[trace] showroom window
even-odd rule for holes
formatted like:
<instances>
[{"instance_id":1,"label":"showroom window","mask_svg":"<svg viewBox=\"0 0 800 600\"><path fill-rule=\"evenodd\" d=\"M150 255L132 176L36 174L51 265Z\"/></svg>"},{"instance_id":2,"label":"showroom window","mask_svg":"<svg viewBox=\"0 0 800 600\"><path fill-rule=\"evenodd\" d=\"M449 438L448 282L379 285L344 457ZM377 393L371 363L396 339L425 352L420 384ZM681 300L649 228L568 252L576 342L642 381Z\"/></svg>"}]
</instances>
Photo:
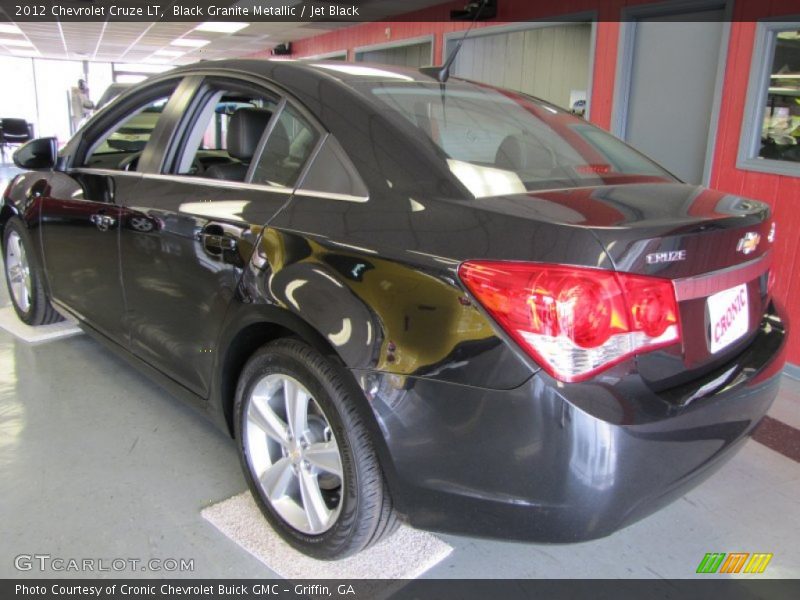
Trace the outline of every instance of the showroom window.
<instances>
[{"instance_id":1,"label":"showroom window","mask_svg":"<svg viewBox=\"0 0 800 600\"><path fill-rule=\"evenodd\" d=\"M739 168L789 175L800 176L800 22L760 22L758 25L748 91L748 99L737 164Z\"/></svg>"}]
</instances>

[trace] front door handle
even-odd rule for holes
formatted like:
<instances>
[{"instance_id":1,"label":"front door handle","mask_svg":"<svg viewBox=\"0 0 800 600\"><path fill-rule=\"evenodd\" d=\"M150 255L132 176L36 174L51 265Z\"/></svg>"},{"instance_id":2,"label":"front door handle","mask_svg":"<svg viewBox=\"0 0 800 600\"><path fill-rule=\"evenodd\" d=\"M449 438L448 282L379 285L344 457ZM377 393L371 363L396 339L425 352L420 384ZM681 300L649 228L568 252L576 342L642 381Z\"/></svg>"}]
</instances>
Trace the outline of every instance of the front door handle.
<instances>
[{"instance_id":1,"label":"front door handle","mask_svg":"<svg viewBox=\"0 0 800 600\"><path fill-rule=\"evenodd\" d=\"M97 226L98 230L103 231L107 231L116 224L116 219L110 216L103 214L98 213L90 216L90 221Z\"/></svg>"}]
</instances>

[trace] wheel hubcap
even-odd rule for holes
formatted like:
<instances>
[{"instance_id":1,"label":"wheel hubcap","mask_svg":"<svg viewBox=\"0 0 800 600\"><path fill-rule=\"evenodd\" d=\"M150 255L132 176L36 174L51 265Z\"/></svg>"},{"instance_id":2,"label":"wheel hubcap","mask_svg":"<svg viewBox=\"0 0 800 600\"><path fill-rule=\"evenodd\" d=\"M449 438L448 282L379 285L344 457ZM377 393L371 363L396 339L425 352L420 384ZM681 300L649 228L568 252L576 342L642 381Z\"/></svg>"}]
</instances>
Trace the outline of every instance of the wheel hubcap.
<instances>
[{"instance_id":1,"label":"wheel hubcap","mask_svg":"<svg viewBox=\"0 0 800 600\"><path fill-rule=\"evenodd\" d=\"M306 534L322 534L333 526L340 513L344 483L340 450L327 418L316 401L300 382L288 375L272 374L260 380L252 390L247 407L243 436L249 466L264 496L282 519L291 526Z\"/></svg>"},{"instance_id":2,"label":"wheel hubcap","mask_svg":"<svg viewBox=\"0 0 800 600\"><path fill-rule=\"evenodd\" d=\"M12 294L15 303L22 312L27 312L31 305L31 299L32 295L30 270L25 250L18 233L13 230L9 235L7 242L6 253L6 271Z\"/></svg>"}]
</instances>

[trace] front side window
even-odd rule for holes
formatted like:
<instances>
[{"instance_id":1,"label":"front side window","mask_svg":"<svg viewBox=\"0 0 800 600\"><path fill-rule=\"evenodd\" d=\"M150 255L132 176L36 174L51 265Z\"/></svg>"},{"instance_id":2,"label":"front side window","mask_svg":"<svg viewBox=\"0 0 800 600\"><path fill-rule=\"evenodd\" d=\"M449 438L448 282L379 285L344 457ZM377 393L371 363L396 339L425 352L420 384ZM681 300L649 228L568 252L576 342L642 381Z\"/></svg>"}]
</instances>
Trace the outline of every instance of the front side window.
<instances>
[{"instance_id":1,"label":"front side window","mask_svg":"<svg viewBox=\"0 0 800 600\"><path fill-rule=\"evenodd\" d=\"M443 87L425 82L364 84L370 94L405 120L405 128L427 143L431 143L454 175L477 198L543 189L640 182L644 180L675 181L671 175L656 164L612 136L578 118L541 101L519 94L454 80Z\"/></svg>"},{"instance_id":2,"label":"front side window","mask_svg":"<svg viewBox=\"0 0 800 600\"><path fill-rule=\"evenodd\" d=\"M744 118L737 165L739 168L793 175L800 175L800 23L761 22L758 26L747 96L748 102Z\"/></svg>"},{"instance_id":3,"label":"front side window","mask_svg":"<svg viewBox=\"0 0 800 600\"><path fill-rule=\"evenodd\" d=\"M85 166L89 167L124 170L134 170L136 159L146 146L172 94L165 94L141 106L123 118L95 142L85 161Z\"/></svg>"}]
</instances>

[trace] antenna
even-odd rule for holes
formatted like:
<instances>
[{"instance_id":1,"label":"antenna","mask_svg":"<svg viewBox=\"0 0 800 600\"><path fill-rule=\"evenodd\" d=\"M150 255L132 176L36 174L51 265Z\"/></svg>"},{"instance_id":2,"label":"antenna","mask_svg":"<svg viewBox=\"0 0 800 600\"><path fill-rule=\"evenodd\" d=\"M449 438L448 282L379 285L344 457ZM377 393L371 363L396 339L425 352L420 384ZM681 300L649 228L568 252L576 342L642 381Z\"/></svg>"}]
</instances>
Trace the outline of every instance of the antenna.
<instances>
[{"instance_id":1,"label":"antenna","mask_svg":"<svg viewBox=\"0 0 800 600\"><path fill-rule=\"evenodd\" d=\"M464 41L469 35L487 5L489 0L481 0L476 9L471 23L464 35L460 38L456 46L446 59L445 63L441 66L423 67L419 69L422 73L433 77L443 84L449 79L450 73L450 69L458 53L462 46ZM472 3L473 6L478 3Z\"/></svg>"}]
</instances>

